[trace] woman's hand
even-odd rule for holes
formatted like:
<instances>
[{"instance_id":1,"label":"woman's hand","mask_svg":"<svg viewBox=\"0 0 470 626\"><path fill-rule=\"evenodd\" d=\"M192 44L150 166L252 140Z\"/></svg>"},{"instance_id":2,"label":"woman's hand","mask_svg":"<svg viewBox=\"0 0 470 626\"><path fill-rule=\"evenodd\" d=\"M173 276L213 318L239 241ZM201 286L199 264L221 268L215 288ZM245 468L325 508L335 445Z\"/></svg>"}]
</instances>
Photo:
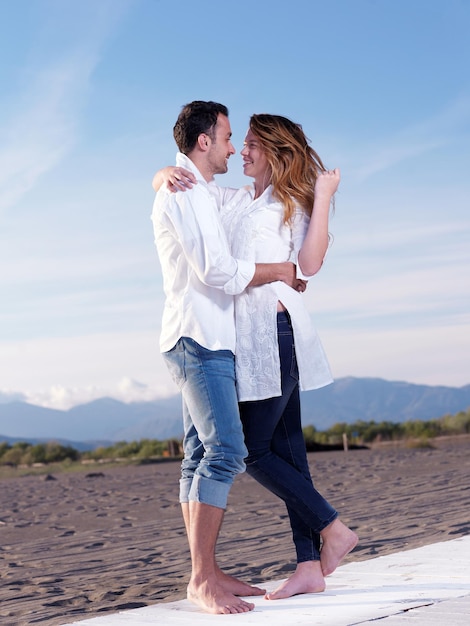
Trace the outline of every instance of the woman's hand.
<instances>
[{"instance_id":1,"label":"woman's hand","mask_svg":"<svg viewBox=\"0 0 470 626\"><path fill-rule=\"evenodd\" d=\"M164 185L172 192L181 191L185 191L191 188L195 184L197 184L197 180L193 173L183 167L171 166L167 166L156 173L152 182L152 186L156 192Z\"/></svg>"},{"instance_id":2,"label":"woman's hand","mask_svg":"<svg viewBox=\"0 0 470 626\"><path fill-rule=\"evenodd\" d=\"M338 188L340 181L340 171L338 167L333 170L329 170L319 173L315 185L315 198L316 200L320 197L324 196L330 198L334 195Z\"/></svg>"},{"instance_id":3,"label":"woman's hand","mask_svg":"<svg viewBox=\"0 0 470 626\"><path fill-rule=\"evenodd\" d=\"M332 199L339 186L340 178L340 171L338 167L333 170L329 170L318 173L315 185L315 194L313 210L308 229L301 248L298 255L298 262L303 275L311 277L321 269L325 255L328 249L329 241L328 222L330 207L332 203Z\"/></svg>"}]
</instances>

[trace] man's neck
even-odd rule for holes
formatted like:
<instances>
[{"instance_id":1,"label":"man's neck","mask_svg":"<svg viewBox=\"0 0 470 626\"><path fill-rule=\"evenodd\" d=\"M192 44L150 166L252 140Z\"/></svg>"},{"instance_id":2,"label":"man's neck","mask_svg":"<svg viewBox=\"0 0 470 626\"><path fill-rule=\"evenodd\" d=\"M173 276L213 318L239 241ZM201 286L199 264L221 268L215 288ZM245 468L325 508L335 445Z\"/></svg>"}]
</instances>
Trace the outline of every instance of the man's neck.
<instances>
[{"instance_id":1,"label":"man's neck","mask_svg":"<svg viewBox=\"0 0 470 626\"><path fill-rule=\"evenodd\" d=\"M203 154L196 151L194 151L186 156L192 161L206 181L207 182L211 182L214 178L214 174L211 169L207 162L207 160Z\"/></svg>"}]
</instances>

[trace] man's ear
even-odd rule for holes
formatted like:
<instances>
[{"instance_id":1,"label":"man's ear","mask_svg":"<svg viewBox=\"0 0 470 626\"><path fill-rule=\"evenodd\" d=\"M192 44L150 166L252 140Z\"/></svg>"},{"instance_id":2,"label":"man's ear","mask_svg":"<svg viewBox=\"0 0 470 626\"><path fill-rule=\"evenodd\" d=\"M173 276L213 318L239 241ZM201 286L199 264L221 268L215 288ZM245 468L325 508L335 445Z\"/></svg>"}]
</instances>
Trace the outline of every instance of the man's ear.
<instances>
[{"instance_id":1,"label":"man's ear","mask_svg":"<svg viewBox=\"0 0 470 626\"><path fill-rule=\"evenodd\" d=\"M207 150L209 145L208 138L208 137L205 133L201 133L198 137L198 145L201 151L205 151Z\"/></svg>"}]
</instances>

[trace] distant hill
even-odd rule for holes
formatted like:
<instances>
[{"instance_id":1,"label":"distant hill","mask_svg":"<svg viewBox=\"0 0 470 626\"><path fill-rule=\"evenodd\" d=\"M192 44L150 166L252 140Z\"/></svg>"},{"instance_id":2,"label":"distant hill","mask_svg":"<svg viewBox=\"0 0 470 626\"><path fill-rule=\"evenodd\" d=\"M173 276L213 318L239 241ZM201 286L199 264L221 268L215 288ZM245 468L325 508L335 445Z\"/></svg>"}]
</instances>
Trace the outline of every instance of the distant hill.
<instances>
[{"instance_id":1,"label":"distant hill","mask_svg":"<svg viewBox=\"0 0 470 626\"><path fill-rule=\"evenodd\" d=\"M92 440L86 442L80 441L77 442L66 439L54 438L47 437L43 438L37 438L13 437L2 435L0 433L0 443L5 442L10 445L14 445L16 443L28 441L26 442L34 446L34 445L46 443L52 440L57 443L64 446L69 446L80 452L91 451L99 447L108 447L112 446L114 442L110 441Z\"/></svg>"},{"instance_id":2,"label":"distant hill","mask_svg":"<svg viewBox=\"0 0 470 626\"><path fill-rule=\"evenodd\" d=\"M180 435L182 431L181 399L178 395L158 401L126 404L110 398L104 398L63 411L41 407L18 401L0 405L0 440L10 437L29 441L33 439L45 440L64 440L84 442L95 441L127 441L144 438L165 439Z\"/></svg>"},{"instance_id":3,"label":"distant hill","mask_svg":"<svg viewBox=\"0 0 470 626\"><path fill-rule=\"evenodd\" d=\"M405 382L394 382L376 378L362 378L347 377L336 380L332 385L316 390L302 393L303 424L312 424L319 430L325 430L339 422L350 423L360 420L377 422L386 421L398 423L411 420L428 420L441 417L447 414L455 414L470 408L470 384L459 388L440 386L417 385Z\"/></svg>"},{"instance_id":4,"label":"distant hill","mask_svg":"<svg viewBox=\"0 0 470 626\"><path fill-rule=\"evenodd\" d=\"M181 398L177 395L156 401L126 404L110 398L104 398L64 411L44 408L17 401L0 405L0 441L9 438L26 441L55 439L64 442L75 442L74 447L81 449L103 442L131 441L146 438L163 440L173 437L180 437L182 433ZM470 385L459 388L410 384L405 382L393 382L375 378L359 378L347 377L336 380L333 385L317 390L302 393L303 425L313 424L317 430L325 430L339 422L351 423L359 420L401 422L413 419L428 420L467 410L470 406Z\"/></svg>"}]
</instances>

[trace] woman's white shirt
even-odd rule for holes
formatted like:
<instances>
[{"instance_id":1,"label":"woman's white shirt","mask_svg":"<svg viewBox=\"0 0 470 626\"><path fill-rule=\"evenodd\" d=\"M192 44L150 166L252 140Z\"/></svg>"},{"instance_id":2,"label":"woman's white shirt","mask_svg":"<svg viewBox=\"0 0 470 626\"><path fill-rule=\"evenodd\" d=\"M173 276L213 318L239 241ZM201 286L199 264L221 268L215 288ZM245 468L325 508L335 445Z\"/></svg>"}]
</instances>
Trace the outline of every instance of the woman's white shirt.
<instances>
[{"instance_id":1,"label":"woman's white shirt","mask_svg":"<svg viewBox=\"0 0 470 626\"><path fill-rule=\"evenodd\" d=\"M281 281L255 287L247 287L245 291L235 296L236 347L236 370L238 397L240 401L258 400L281 395L280 364L277 337L277 302L281 302L288 311L292 322L301 390L315 389L330 384L333 380L325 353L304 303L305 297ZM255 200L253 186L247 186L235 192L221 189L221 217L233 257L256 263L268 263L290 261L297 263L297 257L309 225L309 218L301 209L297 209L291 224L287 226L283 220L283 205L272 196L272 186L268 187L262 195ZM298 276L304 278L298 270Z\"/></svg>"}]
</instances>

